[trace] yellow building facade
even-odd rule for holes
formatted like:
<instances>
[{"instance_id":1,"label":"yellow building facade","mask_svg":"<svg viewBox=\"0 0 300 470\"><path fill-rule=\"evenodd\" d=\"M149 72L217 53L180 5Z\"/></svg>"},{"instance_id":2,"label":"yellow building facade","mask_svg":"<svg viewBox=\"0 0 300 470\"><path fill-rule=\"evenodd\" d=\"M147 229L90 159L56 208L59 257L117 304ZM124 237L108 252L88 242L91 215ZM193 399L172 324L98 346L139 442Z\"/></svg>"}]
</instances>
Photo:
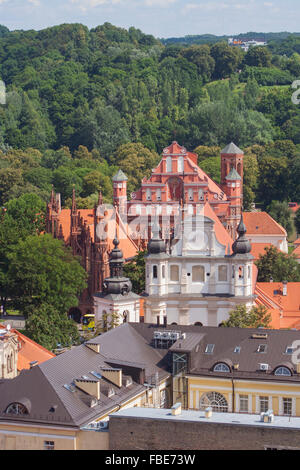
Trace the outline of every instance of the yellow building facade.
<instances>
[{"instance_id":1,"label":"yellow building facade","mask_svg":"<svg viewBox=\"0 0 300 470\"><path fill-rule=\"evenodd\" d=\"M188 398L188 409L204 409L208 406L212 406L213 411L221 411L259 414L268 410L273 410L274 414L280 416L287 415L300 417L300 384L288 382L289 383L279 382L274 376L274 381L252 380L247 380L210 377L187 376Z\"/></svg>"}]
</instances>

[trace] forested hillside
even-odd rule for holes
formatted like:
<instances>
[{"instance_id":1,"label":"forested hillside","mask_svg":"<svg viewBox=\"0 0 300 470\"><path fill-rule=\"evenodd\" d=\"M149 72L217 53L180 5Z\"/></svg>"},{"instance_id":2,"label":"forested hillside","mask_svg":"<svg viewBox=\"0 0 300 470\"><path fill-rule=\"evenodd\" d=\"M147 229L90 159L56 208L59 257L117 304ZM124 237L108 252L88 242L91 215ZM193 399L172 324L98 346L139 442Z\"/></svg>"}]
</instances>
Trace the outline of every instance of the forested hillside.
<instances>
[{"instance_id":1,"label":"forested hillside","mask_svg":"<svg viewBox=\"0 0 300 470\"><path fill-rule=\"evenodd\" d=\"M112 197L111 177L119 166L129 175L129 191L135 189L144 175L149 173L159 158L162 149L175 139L191 150L198 148L200 165L215 179L219 179L219 149L231 141L246 150L245 203L248 208L254 199L266 207L274 200L300 200L300 107L292 103L292 82L300 76L300 37L293 36L271 43L269 48L255 48L246 53L223 42L190 46L175 44L165 46L158 40L134 28L125 30L107 23L91 30L80 24L67 24L38 31L10 31L0 26L0 79L6 83L7 103L0 107L0 204L5 205L7 201L24 193L34 192L47 201L53 183L56 190L62 193L63 204L69 205L74 184L79 198L79 207L87 207L95 202L97 190L102 187L106 202Z\"/></svg>"}]
</instances>

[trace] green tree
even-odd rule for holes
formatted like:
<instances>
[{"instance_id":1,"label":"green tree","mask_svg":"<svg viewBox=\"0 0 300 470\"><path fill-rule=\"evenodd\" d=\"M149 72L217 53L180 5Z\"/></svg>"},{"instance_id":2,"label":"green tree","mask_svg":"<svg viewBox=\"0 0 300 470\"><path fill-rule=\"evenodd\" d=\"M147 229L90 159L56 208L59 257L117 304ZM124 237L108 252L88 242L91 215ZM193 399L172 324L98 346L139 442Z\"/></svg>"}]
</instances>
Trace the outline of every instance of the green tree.
<instances>
[{"instance_id":1,"label":"green tree","mask_svg":"<svg viewBox=\"0 0 300 470\"><path fill-rule=\"evenodd\" d=\"M300 234L300 209L298 209L295 215L295 217L294 222L296 227L297 233L298 234Z\"/></svg>"},{"instance_id":2,"label":"green tree","mask_svg":"<svg viewBox=\"0 0 300 470\"><path fill-rule=\"evenodd\" d=\"M28 236L25 240L19 240L17 244L13 247L8 255L9 265L8 271L9 285L9 293L14 306L27 314L30 308L35 308L43 304L47 303L51 305L60 312L66 313L70 308L78 305L78 297L86 286L86 272L81 266L78 260L72 254L70 249L64 246L63 242L53 238L48 234Z\"/></svg>"},{"instance_id":3,"label":"green tree","mask_svg":"<svg viewBox=\"0 0 300 470\"><path fill-rule=\"evenodd\" d=\"M236 308L229 312L229 318L226 322L222 322L224 327L241 328L260 328L258 327L270 328L270 326L272 319L271 315L268 311L266 307L262 305L254 306L250 309L245 305L238 305Z\"/></svg>"},{"instance_id":4,"label":"green tree","mask_svg":"<svg viewBox=\"0 0 300 470\"><path fill-rule=\"evenodd\" d=\"M294 230L294 225L293 221L292 212L289 207L287 202L283 201L284 202L278 201L272 201L270 205L268 206L267 211L272 218L276 221L283 227L284 227L290 237Z\"/></svg>"},{"instance_id":5,"label":"green tree","mask_svg":"<svg viewBox=\"0 0 300 470\"><path fill-rule=\"evenodd\" d=\"M141 294L145 289L145 257L148 251L140 251L134 258L131 262L124 265L124 275L130 279L132 283L133 291L138 294Z\"/></svg>"},{"instance_id":6,"label":"green tree","mask_svg":"<svg viewBox=\"0 0 300 470\"><path fill-rule=\"evenodd\" d=\"M278 250L275 246L265 247L265 254L259 256L259 259L255 263L258 269L258 282L270 282L270 278L275 282L281 282L285 281L290 282L300 282L300 267L295 256L286 254Z\"/></svg>"},{"instance_id":7,"label":"green tree","mask_svg":"<svg viewBox=\"0 0 300 470\"><path fill-rule=\"evenodd\" d=\"M261 67L270 67L271 65L271 61L272 55L268 48L264 47L251 47L246 54L244 60L246 65L250 66Z\"/></svg>"},{"instance_id":8,"label":"green tree","mask_svg":"<svg viewBox=\"0 0 300 470\"><path fill-rule=\"evenodd\" d=\"M63 347L69 347L80 343L78 330L75 322L67 317L67 315L60 312L50 304L45 303L29 309L26 321L26 335L47 349L52 351L58 348L59 344Z\"/></svg>"}]
</instances>

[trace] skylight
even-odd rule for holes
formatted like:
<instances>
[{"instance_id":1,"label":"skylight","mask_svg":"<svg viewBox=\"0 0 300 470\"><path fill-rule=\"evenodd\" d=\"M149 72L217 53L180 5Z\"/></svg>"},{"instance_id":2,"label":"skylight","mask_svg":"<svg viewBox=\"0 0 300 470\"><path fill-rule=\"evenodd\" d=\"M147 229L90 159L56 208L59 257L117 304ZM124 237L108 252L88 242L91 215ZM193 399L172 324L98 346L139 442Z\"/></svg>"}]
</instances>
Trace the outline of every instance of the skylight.
<instances>
[{"instance_id":1,"label":"skylight","mask_svg":"<svg viewBox=\"0 0 300 470\"><path fill-rule=\"evenodd\" d=\"M210 354L212 354L214 350L215 345L213 344L209 344L206 346L205 353Z\"/></svg>"},{"instance_id":2,"label":"skylight","mask_svg":"<svg viewBox=\"0 0 300 470\"><path fill-rule=\"evenodd\" d=\"M258 346L257 351L259 353L265 353L267 349L267 345L266 344L262 344Z\"/></svg>"}]
</instances>

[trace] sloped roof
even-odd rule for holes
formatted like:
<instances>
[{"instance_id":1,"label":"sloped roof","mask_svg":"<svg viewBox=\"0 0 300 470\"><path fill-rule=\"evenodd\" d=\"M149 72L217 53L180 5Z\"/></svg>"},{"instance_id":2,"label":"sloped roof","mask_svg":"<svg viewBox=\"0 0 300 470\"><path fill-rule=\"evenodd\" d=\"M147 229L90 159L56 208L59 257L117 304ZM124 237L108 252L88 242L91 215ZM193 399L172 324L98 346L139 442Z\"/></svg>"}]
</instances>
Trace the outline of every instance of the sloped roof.
<instances>
[{"instance_id":1,"label":"sloped roof","mask_svg":"<svg viewBox=\"0 0 300 470\"><path fill-rule=\"evenodd\" d=\"M111 179L114 181L127 181L128 179L128 178L125 174L121 169L119 169L115 176Z\"/></svg>"},{"instance_id":2,"label":"sloped roof","mask_svg":"<svg viewBox=\"0 0 300 470\"><path fill-rule=\"evenodd\" d=\"M21 333L17 330L13 329L11 331L17 334L19 342L20 342L21 348L18 353L18 362L17 367L18 371L26 369L30 369L30 363L36 361L40 364L56 356L45 348ZM0 324L0 328L2 329L6 328Z\"/></svg>"},{"instance_id":3,"label":"sloped roof","mask_svg":"<svg viewBox=\"0 0 300 470\"><path fill-rule=\"evenodd\" d=\"M230 172L225 178L227 180L241 180L241 177L235 169L236 168L232 168Z\"/></svg>"},{"instance_id":4,"label":"sloped roof","mask_svg":"<svg viewBox=\"0 0 300 470\"><path fill-rule=\"evenodd\" d=\"M233 241L231 237L212 208L208 202L206 202L204 206L204 215L209 218L213 220L215 222L214 227L215 232L217 240L221 243L221 244L226 246L226 254L232 254L232 249Z\"/></svg>"},{"instance_id":5,"label":"sloped roof","mask_svg":"<svg viewBox=\"0 0 300 470\"><path fill-rule=\"evenodd\" d=\"M232 142L226 146L221 152L221 154L225 154L232 155L236 154L241 155L245 153Z\"/></svg>"},{"instance_id":6,"label":"sloped roof","mask_svg":"<svg viewBox=\"0 0 300 470\"><path fill-rule=\"evenodd\" d=\"M125 259L131 258L135 256L138 251L138 247L131 238L128 232L128 226L119 219L120 222L119 227L119 238L120 244L119 246L123 253ZM58 219L58 224L63 226L62 227L65 242L67 243L70 241L71 225L71 209L62 209ZM81 209L77 211L90 229L91 238L94 242L94 209ZM107 211L108 213L108 247L110 251L114 248L113 241L115 234L115 223L113 218L110 218L113 209Z\"/></svg>"},{"instance_id":7,"label":"sloped roof","mask_svg":"<svg viewBox=\"0 0 300 470\"><path fill-rule=\"evenodd\" d=\"M287 237L287 233L285 229L272 218L268 213L264 212L243 212L244 220L247 230L247 235L280 235L283 237Z\"/></svg>"},{"instance_id":8,"label":"sloped roof","mask_svg":"<svg viewBox=\"0 0 300 470\"><path fill-rule=\"evenodd\" d=\"M251 253L256 261L257 260L258 260L261 254L263 256L266 254L265 249L266 247L270 248L268 247L275 246L271 243L253 243L252 241L252 246Z\"/></svg>"},{"instance_id":9,"label":"sloped roof","mask_svg":"<svg viewBox=\"0 0 300 470\"><path fill-rule=\"evenodd\" d=\"M300 245L297 245L297 246L293 252L291 253L297 257L295 258L300 258Z\"/></svg>"}]
</instances>

